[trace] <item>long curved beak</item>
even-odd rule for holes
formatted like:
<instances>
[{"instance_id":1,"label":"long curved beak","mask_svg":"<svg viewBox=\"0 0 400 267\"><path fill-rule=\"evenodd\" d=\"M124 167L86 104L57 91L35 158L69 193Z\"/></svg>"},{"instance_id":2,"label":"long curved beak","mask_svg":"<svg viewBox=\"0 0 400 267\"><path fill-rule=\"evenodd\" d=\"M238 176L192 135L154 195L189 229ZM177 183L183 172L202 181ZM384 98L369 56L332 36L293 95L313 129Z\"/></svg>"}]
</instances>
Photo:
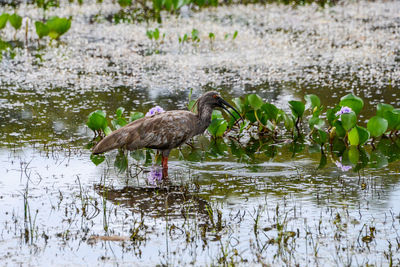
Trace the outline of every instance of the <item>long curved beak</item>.
<instances>
[{"instance_id":1,"label":"long curved beak","mask_svg":"<svg viewBox=\"0 0 400 267\"><path fill-rule=\"evenodd\" d=\"M236 117L231 113L227 107L228 107L235 111L238 115L241 120L244 121L242 117L238 111L231 105L223 99L221 98L218 99L219 102L219 106L225 110L234 118Z\"/></svg>"}]
</instances>

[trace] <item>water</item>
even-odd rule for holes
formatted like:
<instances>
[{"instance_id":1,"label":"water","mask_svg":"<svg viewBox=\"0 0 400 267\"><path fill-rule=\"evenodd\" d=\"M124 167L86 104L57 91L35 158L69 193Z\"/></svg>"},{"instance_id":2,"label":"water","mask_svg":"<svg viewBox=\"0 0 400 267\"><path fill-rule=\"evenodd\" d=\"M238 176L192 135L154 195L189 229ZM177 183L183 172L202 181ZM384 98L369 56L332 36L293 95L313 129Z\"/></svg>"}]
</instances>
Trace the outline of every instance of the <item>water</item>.
<instances>
[{"instance_id":1,"label":"water","mask_svg":"<svg viewBox=\"0 0 400 267\"><path fill-rule=\"evenodd\" d=\"M309 147L293 156L290 144L278 144L275 150L258 149L256 141L240 156L234 155L229 141L219 147L211 144L207 135L195 139L195 149L185 146L171 153L169 183L158 186L150 185L151 164L130 159L129 172L120 173L113 165L117 151L108 153L105 162L96 167L90 160L90 151L84 147L93 136L85 125L87 116L92 110L103 109L111 116L121 105L128 111L145 111L157 104L166 109L185 109L191 87L195 99L204 91L217 88L226 100L253 92L287 110L287 101L312 93L319 95L324 106L332 106L349 91L363 98L366 104L362 113L361 122L375 114L375 104L383 102L399 106L399 2L347 3L324 9L312 5L294 8L280 5L227 7L186 13L180 17L165 17L162 24L113 24L102 18L118 11L118 6L107 1L102 4L86 1L83 6L64 3L62 7L48 12L60 16L73 15L72 27L59 44L53 43L38 51L34 39L29 40L29 49L17 49L14 60L5 55L0 63L0 214L0 260L5 265L127 265L223 265L231 262L242 266L267 264L274 265L388 265L392 257L393 265L400 264L400 211L399 162L389 162L381 168L366 167L357 172L340 170L337 155L327 153L327 166L318 170L321 154ZM178 37L193 30L198 28L201 41L197 44L179 44ZM149 41L144 32L156 27L166 36L159 44ZM34 19L41 18L41 10L22 5L18 9L19 14ZM9 26L1 33L4 40L13 40L14 31ZM208 38L209 31L217 37L212 44ZM29 37L34 38L34 27L29 26ZM16 38L24 41L24 33L19 31ZM100 12L99 22L89 23ZM231 37L237 29L239 35L234 41Z\"/></svg>"}]
</instances>

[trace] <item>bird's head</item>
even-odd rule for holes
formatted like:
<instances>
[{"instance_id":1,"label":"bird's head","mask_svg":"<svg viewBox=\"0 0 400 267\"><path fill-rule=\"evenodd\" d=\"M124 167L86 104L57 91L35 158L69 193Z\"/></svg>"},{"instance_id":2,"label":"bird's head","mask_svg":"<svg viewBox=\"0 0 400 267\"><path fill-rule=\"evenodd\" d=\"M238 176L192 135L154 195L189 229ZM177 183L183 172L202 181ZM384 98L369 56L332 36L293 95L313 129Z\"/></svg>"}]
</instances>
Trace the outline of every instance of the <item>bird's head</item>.
<instances>
[{"instance_id":1,"label":"bird's head","mask_svg":"<svg viewBox=\"0 0 400 267\"><path fill-rule=\"evenodd\" d=\"M199 107L201 105L207 105L211 107L213 109L218 107L222 108L228 112L232 117L236 117L229 111L228 107L230 108L238 114L239 118L243 119L238 111L231 105L226 101L215 91L209 91L201 96L198 100Z\"/></svg>"}]
</instances>

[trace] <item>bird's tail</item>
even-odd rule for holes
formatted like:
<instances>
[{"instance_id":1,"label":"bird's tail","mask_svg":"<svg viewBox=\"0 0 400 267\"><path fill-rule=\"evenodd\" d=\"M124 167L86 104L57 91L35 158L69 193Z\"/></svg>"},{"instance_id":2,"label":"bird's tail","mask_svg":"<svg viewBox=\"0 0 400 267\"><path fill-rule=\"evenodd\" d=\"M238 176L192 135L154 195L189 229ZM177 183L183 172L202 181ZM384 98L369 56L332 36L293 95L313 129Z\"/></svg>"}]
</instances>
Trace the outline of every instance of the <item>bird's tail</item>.
<instances>
[{"instance_id":1,"label":"bird's tail","mask_svg":"<svg viewBox=\"0 0 400 267\"><path fill-rule=\"evenodd\" d=\"M103 139L93 148L92 153L94 154L98 154L102 153L118 148L124 147L127 143L127 138L128 136L123 132L119 131L115 131Z\"/></svg>"}]
</instances>

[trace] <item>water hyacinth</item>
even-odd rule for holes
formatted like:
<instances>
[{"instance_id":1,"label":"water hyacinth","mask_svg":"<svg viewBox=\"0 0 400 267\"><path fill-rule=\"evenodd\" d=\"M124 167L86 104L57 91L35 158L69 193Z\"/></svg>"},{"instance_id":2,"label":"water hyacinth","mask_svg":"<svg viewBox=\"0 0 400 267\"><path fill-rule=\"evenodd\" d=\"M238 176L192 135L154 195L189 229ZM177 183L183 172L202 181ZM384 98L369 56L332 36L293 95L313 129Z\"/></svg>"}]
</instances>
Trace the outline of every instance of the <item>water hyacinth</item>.
<instances>
[{"instance_id":1,"label":"water hyacinth","mask_svg":"<svg viewBox=\"0 0 400 267\"><path fill-rule=\"evenodd\" d=\"M339 116L343 114L349 113L353 111L350 107L345 106L343 107L334 115Z\"/></svg>"},{"instance_id":2,"label":"water hyacinth","mask_svg":"<svg viewBox=\"0 0 400 267\"><path fill-rule=\"evenodd\" d=\"M146 115L146 117L150 116L164 112L165 112L164 109L159 106L156 106L152 108L146 113L145 117Z\"/></svg>"},{"instance_id":3,"label":"water hyacinth","mask_svg":"<svg viewBox=\"0 0 400 267\"><path fill-rule=\"evenodd\" d=\"M162 181L162 168L155 166L153 166L147 178L150 185L156 185L160 182Z\"/></svg>"}]
</instances>

